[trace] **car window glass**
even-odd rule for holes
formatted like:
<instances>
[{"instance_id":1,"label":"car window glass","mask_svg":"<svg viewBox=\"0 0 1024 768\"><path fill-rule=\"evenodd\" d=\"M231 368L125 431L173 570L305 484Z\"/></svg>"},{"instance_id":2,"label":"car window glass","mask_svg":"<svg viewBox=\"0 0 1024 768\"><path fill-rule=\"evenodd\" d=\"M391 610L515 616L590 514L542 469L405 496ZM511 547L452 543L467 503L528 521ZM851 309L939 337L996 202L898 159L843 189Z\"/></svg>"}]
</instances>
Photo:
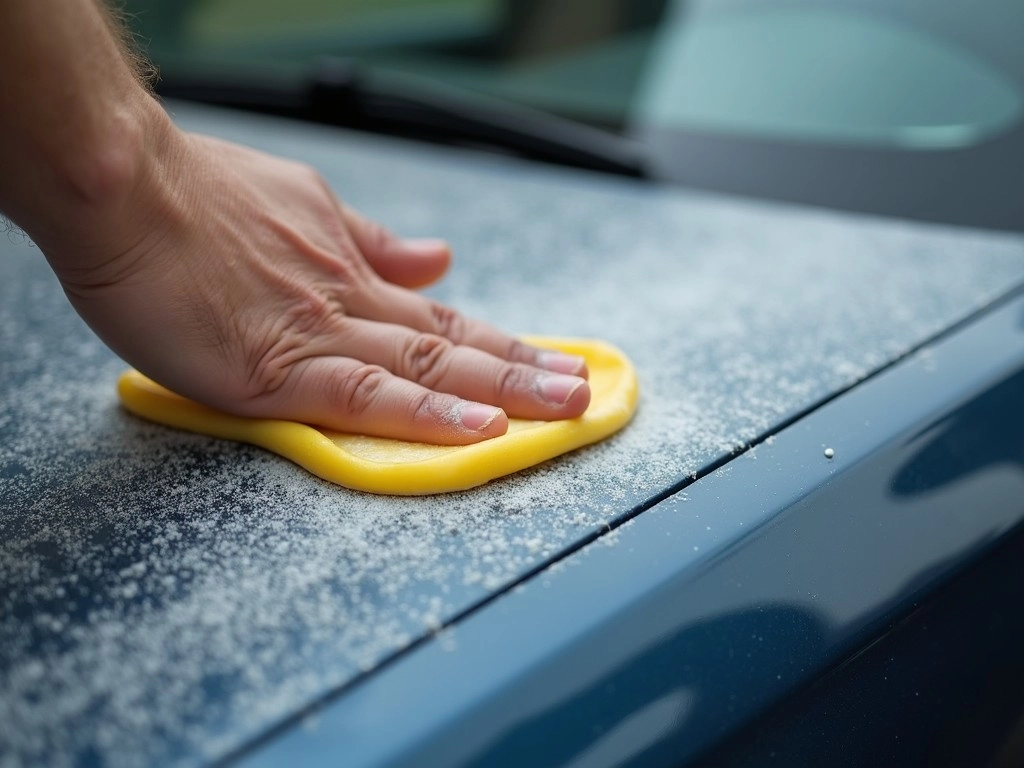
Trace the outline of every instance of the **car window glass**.
<instances>
[{"instance_id":1,"label":"car window glass","mask_svg":"<svg viewBox=\"0 0 1024 768\"><path fill-rule=\"evenodd\" d=\"M869 13L820 5L774 9L761 6L724 10L705 2L699 12L692 11L676 23L665 22L640 110L644 121L712 132L729 132L763 137L921 149L951 148L969 145L999 133L1020 120L1024 105L1021 91L1008 76L966 48L912 26Z\"/></svg>"}]
</instances>

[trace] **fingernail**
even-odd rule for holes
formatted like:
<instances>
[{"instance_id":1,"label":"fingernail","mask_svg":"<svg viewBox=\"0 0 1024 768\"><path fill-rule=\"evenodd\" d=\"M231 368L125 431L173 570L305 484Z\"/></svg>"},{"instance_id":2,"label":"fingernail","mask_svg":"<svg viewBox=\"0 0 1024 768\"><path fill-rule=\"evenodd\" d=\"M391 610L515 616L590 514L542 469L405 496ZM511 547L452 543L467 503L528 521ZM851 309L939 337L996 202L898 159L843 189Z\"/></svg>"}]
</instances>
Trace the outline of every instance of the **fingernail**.
<instances>
[{"instance_id":1,"label":"fingernail","mask_svg":"<svg viewBox=\"0 0 1024 768\"><path fill-rule=\"evenodd\" d=\"M404 239L402 243L406 251L416 254L429 255L434 255L440 251L444 251L448 249L448 244L444 240L432 238L414 238L412 239Z\"/></svg>"},{"instance_id":2,"label":"fingernail","mask_svg":"<svg viewBox=\"0 0 1024 768\"><path fill-rule=\"evenodd\" d=\"M474 403L465 403L461 408L460 417L462 424L468 429L474 431L483 431L502 413L501 409L482 404Z\"/></svg>"},{"instance_id":3,"label":"fingernail","mask_svg":"<svg viewBox=\"0 0 1024 768\"><path fill-rule=\"evenodd\" d=\"M575 376L556 374L552 375L542 375L538 377L538 388L543 399L553 404L562 405L566 404L577 389L585 383L583 379Z\"/></svg>"},{"instance_id":4,"label":"fingernail","mask_svg":"<svg viewBox=\"0 0 1024 768\"><path fill-rule=\"evenodd\" d=\"M555 372L565 374L578 375L585 367L585 361L581 356L572 355L551 351L540 351L537 356L537 362L540 367Z\"/></svg>"}]
</instances>

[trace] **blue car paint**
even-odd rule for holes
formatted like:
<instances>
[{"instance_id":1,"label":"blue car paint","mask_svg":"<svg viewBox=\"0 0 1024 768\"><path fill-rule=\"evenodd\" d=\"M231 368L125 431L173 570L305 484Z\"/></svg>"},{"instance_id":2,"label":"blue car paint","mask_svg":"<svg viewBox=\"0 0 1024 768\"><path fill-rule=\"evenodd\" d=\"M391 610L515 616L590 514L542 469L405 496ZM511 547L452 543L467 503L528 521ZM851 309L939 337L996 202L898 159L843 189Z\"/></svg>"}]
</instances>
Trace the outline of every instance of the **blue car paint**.
<instances>
[{"instance_id":1,"label":"blue car paint","mask_svg":"<svg viewBox=\"0 0 1024 768\"><path fill-rule=\"evenodd\" d=\"M553 710L566 736L543 729L549 760L580 752L587 737L599 756L634 754L638 743L656 751L696 702L675 690L649 702L642 688L624 697L624 710L564 709L565 686L586 686L613 673L674 629L668 609L643 625L680 567L689 579L748 538L757 525L814 488L818 473L840 471L855 453L840 432L814 436L820 444L772 465L783 439L728 462L736 445L757 439L1022 284L1024 244L1020 237L862 218L672 190L178 105L182 124L316 164L347 199L402 231L450 236L462 264L434 295L480 317L516 329L604 336L626 349L640 367L644 390L640 413L628 430L609 442L467 494L424 500L375 499L329 486L258 450L181 434L134 420L117 409L112 384L123 365L78 322L39 254L14 235L0 243L0 363L5 384L0 405L0 763L201 764L245 753L276 727L338 690L359 712L272 757L289 764L332 733L328 761L398 759L422 765L446 739L464 748L453 760L491 760L488 744L511 743L524 718L492 695L506 685L538 712ZM972 378L1006 354L1004 337L982 321L966 373L939 368L905 383L965 400L984 384ZM733 726L791 690L733 664L721 673L745 705ZM785 657L789 634L817 638L816 614L785 604L764 647ZM390 675L430 650L437 625L454 624L432 676L395 686ZM595 611L635 618L594 638L594 651L556 655L593 631ZM878 418L855 432L864 455L904 427ZM715 466L721 470L611 534L607 530ZM575 567L538 572L588 542L567 564L617 552L581 580ZM477 649L474 623L500 609L512 617ZM665 525L661 546L636 548L629 537L651 525ZM748 608L756 595L737 593L746 603L704 607L705 618ZM547 603L561 579L576 579L568 600ZM964 547L964 530L952 527L938 543ZM518 583L525 590L472 611ZM871 573L860 559L835 573ZM899 570L883 581L895 591L906 574ZM494 539L509 545L493 556L486 550ZM913 411L920 391L900 394ZM936 532L920 529L922 547Z\"/></svg>"},{"instance_id":2,"label":"blue car paint","mask_svg":"<svg viewBox=\"0 0 1024 768\"><path fill-rule=\"evenodd\" d=\"M885 637L895 622L947 589L956 573L983 559L1024 524L1024 298L1019 297L844 394L617 530L490 603L329 703L305 714L304 721L241 761L252 768L285 764L367 766L680 765L698 758L857 652ZM871 722L872 713L847 700L841 704L844 718ZM886 746L900 737L884 721L874 722L876 738ZM891 672L929 649L911 644L904 659L889 659ZM744 755L751 765L771 758L767 747ZM960 659L984 675L986 659ZM796 722L788 740L799 745L803 728Z\"/></svg>"},{"instance_id":3,"label":"blue car paint","mask_svg":"<svg viewBox=\"0 0 1024 768\"><path fill-rule=\"evenodd\" d=\"M1024 764L1024 719L1021 692L1024 688L1024 660L1020 651L1024 630L1024 613L1016 609L1024 599L1020 565L1024 558L1024 530L1019 526L951 580L929 591L907 616L884 630L879 638L810 685L800 689L697 762L696 766L740 768L765 764L852 767L871 765L958 768L965 766L1014 766Z\"/></svg>"}]
</instances>

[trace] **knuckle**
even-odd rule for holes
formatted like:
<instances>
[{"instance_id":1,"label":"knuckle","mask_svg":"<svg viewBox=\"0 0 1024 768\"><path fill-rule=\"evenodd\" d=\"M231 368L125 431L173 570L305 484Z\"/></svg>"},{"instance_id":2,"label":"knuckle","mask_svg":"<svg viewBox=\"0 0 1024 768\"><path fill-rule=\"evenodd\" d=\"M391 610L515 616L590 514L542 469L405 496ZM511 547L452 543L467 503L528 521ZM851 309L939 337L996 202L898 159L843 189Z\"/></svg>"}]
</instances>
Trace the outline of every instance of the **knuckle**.
<instances>
[{"instance_id":1,"label":"knuckle","mask_svg":"<svg viewBox=\"0 0 1024 768\"><path fill-rule=\"evenodd\" d=\"M457 343L465 337L465 320L461 314L452 308L437 302L432 302L429 307L435 331L439 335L451 340Z\"/></svg>"},{"instance_id":2,"label":"knuckle","mask_svg":"<svg viewBox=\"0 0 1024 768\"><path fill-rule=\"evenodd\" d=\"M402 369L405 373L407 378L421 383L428 388L433 388L447 373L450 354L454 346L448 339L432 334L419 334L409 342L404 352Z\"/></svg>"},{"instance_id":3,"label":"knuckle","mask_svg":"<svg viewBox=\"0 0 1024 768\"><path fill-rule=\"evenodd\" d=\"M416 423L428 423L432 424L442 420L451 409L451 398L434 392L427 391L418 394L410 404L410 420Z\"/></svg>"},{"instance_id":4,"label":"knuckle","mask_svg":"<svg viewBox=\"0 0 1024 768\"><path fill-rule=\"evenodd\" d=\"M509 339L505 350L504 359L517 362L521 362L531 364L535 363L537 358L536 352L533 348L518 340L514 339Z\"/></svg>"},{"instance_id":5,"label":"knuckle","mask_svg":"<svg viewBox=\"0 0 1024 768\"><path fill-rule=\"evenodd\" d=\"M310 293L296 298L272 317L242 325L240 321L235 332L242 338L249 338L257 340L250 346L246 367L249 372L248 390L255 396L274 392L285 382L292 367L305 356L311 343L328 330L336 327L343 313L339 303L325 296Z\"/></svg>"},{"instance_id":6,"label":"knuckle","mask_svg":"<svg viewBox=\"0 0 1024 768\"><path fill-rule=\"evenodd\" d=\"M383 367L372 365L362 365L343 375L331 380L332 391L328 393L329 401L342 412L350 416L360 416L365 414L378 400L382 390L390 374Z\"/></svg>"},{"instance_id":7,"label":"knuckle","mask_svg":"<svg viewBox=\"0 0 1024 768\"><path fill-rule=\"evenodd\" d=\"M499 396L503 398L512 396L532 388L534 377L526 372L521 366L514 364L508 364L501 367L496 383L496 390Z\"/></svg>"},{"instance_id":8,"label":"knuckle","mask_svg":"<svg viewBox=\"0 0 1024 768\"><path fill-rule=\"evenodd\" d=\"M339 303L335 299L319 293L311 292L295 300L292 304L283 314L283 320L287 329L299 334L306 335L319 331L329 324L334 318L342 314L342 309Z\"/></svg>"},{"instance_id":9,"label":"knuckle","mask_svg":"<svg viewBox=\"0 0 1024 768\"><path fill-rule=\"evenodd\" d=\"M315 339L333 329L344 314L341 304L337 301L326 296L310 293L294 300L277 315L271 322L265 337L272 341L268 349L268 356L274 358L289 358L300 353Z\"/></svg>"}]
</instances>

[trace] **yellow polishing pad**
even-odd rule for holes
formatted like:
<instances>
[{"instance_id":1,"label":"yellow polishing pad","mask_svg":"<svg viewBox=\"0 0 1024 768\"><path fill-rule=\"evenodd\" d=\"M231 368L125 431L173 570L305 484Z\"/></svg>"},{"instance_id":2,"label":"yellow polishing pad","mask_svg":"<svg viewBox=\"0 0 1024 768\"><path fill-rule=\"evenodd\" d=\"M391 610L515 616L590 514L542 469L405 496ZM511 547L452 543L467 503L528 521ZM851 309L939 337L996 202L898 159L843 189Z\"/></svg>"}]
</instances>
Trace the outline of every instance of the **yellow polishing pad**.
<instances>
[{"instance_id":1,"label":"yellow polishing pad","mask_svg":"<svg viewBox=\"0 0 1024 768\"><path fill-rule=\"evenodd\" d=\"M120 376L118 391L123 405L135 414L163 424L221 438L251 443L285 456L323 479L354 489L382 494L417 495L455 491L474 487L602 439L621 429L632 418L637 402L637 379L633 366L619 350L601 341L542 338L527 338L531 344L585 357L590 372L591 404L583 417L553 422L511 419L506 435L467 446L441 446L335 432L295 422L233 416L206 407L172 393L137 372L129 371Z\"/></svg>"}]
</instances>

